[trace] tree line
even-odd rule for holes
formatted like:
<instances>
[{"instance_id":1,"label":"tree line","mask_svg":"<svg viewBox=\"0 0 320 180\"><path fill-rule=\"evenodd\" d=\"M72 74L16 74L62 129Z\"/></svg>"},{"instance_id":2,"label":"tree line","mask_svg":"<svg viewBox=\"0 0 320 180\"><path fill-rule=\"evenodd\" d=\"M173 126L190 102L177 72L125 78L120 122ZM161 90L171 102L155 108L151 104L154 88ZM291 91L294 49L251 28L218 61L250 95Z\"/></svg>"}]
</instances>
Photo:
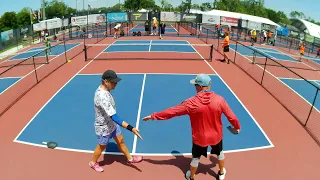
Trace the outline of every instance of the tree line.
<instances>
[{"instance_id":1,"label":"tree line","mask_svg":"<svg viewBox=\"0 0 320 180\"><path fill-rule=\"evenodd\" d=\"M283 26L290 25L292 23L289 18L301 18L313 23L320 25L320 22L317 22L310 17L306 17L303 12L293 11L289 14L289 17L283 12L267 8L264 5L264 0L216 0L212 3L193 4L191 0L183 0L180 5L174 7L169 1L170 0L125 0L123 4L117 4L111 7L103 7L91 9L79 10L70 7L62 1L54 0L49 1L45 1L45 13L46 19L68 17L75 15L85 15L88 13L96 13L119 12L119 11L126 12L132 12L137 11L143 8L144 9L156 11L177 12L190 12L190 9L197 9L202 11L206 11L214 9L234 12L258 16L267 18ZM39 20L38 15L38 10L33 11L35 14L30 16L30 8L24 8L17 12L12 11L10 12L5 12L0 18L0 31L4 31L12 29L21 28L31 24L31 23L37 23L43 17L42 13ZM158 6L156 1L160 4Z\"/></svg>"}]
</instances>

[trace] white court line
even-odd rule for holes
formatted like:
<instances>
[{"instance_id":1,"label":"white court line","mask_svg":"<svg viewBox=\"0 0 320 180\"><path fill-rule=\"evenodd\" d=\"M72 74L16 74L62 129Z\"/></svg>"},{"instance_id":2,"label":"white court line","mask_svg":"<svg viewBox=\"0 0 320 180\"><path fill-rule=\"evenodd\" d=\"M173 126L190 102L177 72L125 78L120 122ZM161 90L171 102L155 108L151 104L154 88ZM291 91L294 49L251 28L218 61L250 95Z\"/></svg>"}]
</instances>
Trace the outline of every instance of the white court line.
<instances>
[{"instance_id":1,"label":"white court line","mask_svg":"<svg viewBox=\"0 0 320 180\"><path fill-rule=\"evenodd\" d=\"M296 80L300 80L305 81L305 79L299 79L301 78L297 79L299 78L295 78L281 77L277 77L280 79L285 79ZM306 81L320 81L320 80L315 80L309 79Z\"/></svg>"},{"instance_id":2,"label":"white court line","mask_svg":"<svg viewBox=\"0 0 320 180\"><path fill-rule=\"evenodd\" d=\"M277 80L287 87L294 92L307 103L312 107L312 105L311 103L310 103L301 95L292 88L283 82L277 77L267 70L264 71L266 72L272 76ZM236 52L238 55L242 56L252 63L252 61L244 55L240 54L242 53ZM257 66L263 70L264 70L264 68L257 64L254 64ZM315 107L312 108L315 108L320 114L320 111ZM231 50L236 51L232 48L229 49L233 49Z\"/></svg>"},{"instance_id":3,"label":"white court line","mask_svg":"<svg viewBox=\"0 0 320 180\"><path fill-rule=\"evenodd\" d=\"M225 85L230 91L233 95L238 101L246 111L252 119L263 134L268 141L270 145L266 146L259 147L261 148L259 149L274 147L273 143L271 141L267 135L256 120L255 119L253 116L248 110L242 102L233 91L228 85L217 72L203 57L196 49L194 49L199 55L203 60L210 68L213 72L215 72L219 78ZM247 151L248 149L247 150L243 150L243 151ZM251 149L253 148L249 149L249 150L253 150Z\"/></svg>"},{"instance_id":4,"label":"white court line","mask_svg":"<svg viewBox=\"0 0 320 180\"><path fill-rule=\"evenodd\" d=\"M0 76L0 79L4 79L17 78L22 78L22 76L18 76L16 77L3 77L1 78Z\"/></svg>"},{"instance_id":5,"label":"white court line","mask_svg":"<svg viewBox=\"0 0 320 180\"><path fill-rule=\"evenodd\" d=\"M16 84L16 82L12 84L6 88L2 91L0 92L0 96L2 94L14 85ZM18 81L23 77L3 77L5 78L0 78L0 80L3 79L7 79L20 78L20 79L16 81Z\"/></svg>"},{"instance_id":6,"label":"white court line","mask_svg":"<svg viewBox=\"0 0 320 180\"><path fill-rule=\"evenodd\" d=\"M43 64L39 66L35 69L34 69L30 72L24 76L22 77L17 81L10 86L8 88L1 92L1 94L8 90L9 89L23 79L32 73L36 70L37 70L43 66L48 64ZM61 57L59 56L63 54L66 52L64 52L60 53L59 55L57 55L53 58L49 60L49 63L55 59L59 57ZM82 44L82 42L80 43L75 43L79 45L77 45L73 47L66 51L68 52L73 49L77 47Z\"/></svg>"},{"instance_id":7,"label":"white court line","mask_svg":"<svg viewBox=\"0 0 320 180\"><path fill-rule=\"evenodd\" d=\"M143 100L144 91L146 78L146 74L144 74L144 75L141 91L139 104L137 118L135 128L138 129L139 129L139 125L141 113L142 104ZM134 135L133 146L132 150L132 154L135 154L136 152L137 137L138 136Z\"/></svg>"},{"instance_id":8,"label":"white court line","mask_svg":"<svg viewBox=\"0 0 320 180\"><path fill-rule=\"evenodd\" d=\"M14 142L18 142L18 138L22 133L35 118L47 105L65 86L71 82L71 80L73 80L77 75L78 74L90 64L94 61L94 59L98 57L104 50L100 52L95 58L91 60L83 67L72 77L57 91L56 92L40 109L39 110L31 119L19 133L15 138L13 141ZM110 44L106 49L109 47L110 47L111 44ZM19 141L20 143L23 141Z\"/></svg>"},{"instance_id":9,"label":"white court line","mask_svg":"<svg viewBox=\"0 0 320 180\"><path fill-rule=\"evenodd\" d=\"M149 53L151 50L151 48L152 40L150 40L149 49Z\"/></svg>"},{"instance_id":10,"label":"white court line","mask_svg":"<svg viewBox=\"0 0 320 180\"><path fill-rule=\"evenodd\" d=\"M131 155L150 156L166 157L177 156L190 156L193 154L191 153L179 153L175 154L169 153L130 153ZM250 151L255 150L259 150L268 148L272 148L275 146L270 145L268 146L252 148L246 148L242 149L230 150L224 151L224 153L232 153ZM58 150L62 150L65 151L74 152L89 153L91 154L95 151L85 150L75 149L69 148L57 147L54 149ZM42 144L31 143L23 141L17 140L14 141L17 143L25 144L27 145L45 148L47 148L47 146ZM121 152L105 152L105 151L101 153L103 154L112 155L119 155L123 156L123 153ZM206 152L209 154L210 154L210 152Z\"/></svg>"}]
</instances>

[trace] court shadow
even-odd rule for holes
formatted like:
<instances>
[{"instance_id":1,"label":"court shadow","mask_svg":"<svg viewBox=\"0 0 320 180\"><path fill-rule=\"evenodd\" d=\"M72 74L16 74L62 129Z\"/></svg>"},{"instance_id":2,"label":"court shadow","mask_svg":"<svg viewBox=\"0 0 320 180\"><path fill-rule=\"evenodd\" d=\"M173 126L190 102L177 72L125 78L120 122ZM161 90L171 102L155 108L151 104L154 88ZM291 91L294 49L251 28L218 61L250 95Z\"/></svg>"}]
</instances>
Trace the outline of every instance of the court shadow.
<instances>
[{"instance_id":1,"label":"court shadow","mask_svg":"<svg viewBox=\"0 0 320 180\"><path fill-rule=\"evenodd\" d=\"M115 162L120 163L126 166L136 169L138 171L142 172L142 170L137 167L136 166L132 164L128 164L127 161L127 160L124 155L114 155L104 154L103 157L103 161L100 161L99 164L100 166L104 166L113 164ZM105 151L108 152L120 152L116 143L112 142L110 142L107 146L107 147Z\"/></svg>"},{"instance_id":2,"label":"court shadow","mask_svg":"<svg viewBox=\"0 0 320 180\"><path fill-rule=\"evenodd\" d=\"M145 162L147 162L158 165L171 165L179 168L182 172L184 175L190 168L191 157L186 157L176 154L182 154L179 152L174 150L170 153L175 157L173 159L165 160L158 160L148 159L144 159ZM218 175L211 169L214 168L217 164L217 158L216 158L212 156L207 157L209 158L212 163L210 164L202 164L200 159L200 161L196 175L197 174L208 174L218 179ZM205 157L201 157L202 160Z\"/></svg>"}]
</instances>

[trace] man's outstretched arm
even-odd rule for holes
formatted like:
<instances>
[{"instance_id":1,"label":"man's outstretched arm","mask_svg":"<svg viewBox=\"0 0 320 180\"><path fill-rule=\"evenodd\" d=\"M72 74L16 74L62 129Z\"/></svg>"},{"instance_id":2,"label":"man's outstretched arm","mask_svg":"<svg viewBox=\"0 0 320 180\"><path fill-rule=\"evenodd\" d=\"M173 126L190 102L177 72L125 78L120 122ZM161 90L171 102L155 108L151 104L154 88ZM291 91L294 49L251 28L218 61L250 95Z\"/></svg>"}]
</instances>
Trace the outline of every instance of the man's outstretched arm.
<instances>
[{"instance_id":1,"label":"man's outstretched arm","mask_svg":"<svg viewBox=\"0 0 320 180\"><path fill-rule=\"evenodd\" d=\"M184 115L188 113L186 106L182 103L182 104L177 105L166 109L160 112L155 112L150 115L143 118L144 121L151 120L167 120L172 118L178 116Z\"/></svg>"}]
</instances>

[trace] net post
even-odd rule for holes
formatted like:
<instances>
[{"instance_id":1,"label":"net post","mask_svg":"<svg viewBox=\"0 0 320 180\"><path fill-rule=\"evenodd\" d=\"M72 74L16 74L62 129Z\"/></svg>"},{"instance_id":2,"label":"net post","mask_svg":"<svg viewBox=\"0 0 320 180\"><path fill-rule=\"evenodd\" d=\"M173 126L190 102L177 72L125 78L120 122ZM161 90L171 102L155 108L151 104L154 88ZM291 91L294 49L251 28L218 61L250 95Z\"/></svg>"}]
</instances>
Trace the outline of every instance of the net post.
<instances>
[{"instance_id":1,"label":"net post","mask_svg":"<svg viewBox=\"0 0 320 180\"><path fill-rule=\"evenodd\" d=\"M34 56L31 58L33 58L33 62L35 74L37 83L39 83L39 82L36 69L37 69L36 66L34 58Z\"/></svg>"},{"instance_id":2,"label":"net post","mask_svg":"<svg viewBox=\"0 0 320 180\"><path fill-rule=\"evenodd\" d=\"M84 45L84 51L85 61L87 61L87 48L85 44Z\"/></svg>"},{"instance_id":3,"label":"net post","mask_svg":"<svg viewBox=\"0 0 320 180\"><path fill-rule=\"evenodd\" d=\"M237 53L238 41L236 41L236 45L234 59L234 63L236 63L236 57ZM228 64L230 60L231 59L228 59Z\"/></svg>"},{"instance_id":4,"label":"net post","mask_svg":"<svg viewBox=\"0 0 320 180\"><path fill-rule=\"evenodd\" d=\"M260 84L261 86L264 78L264 76L266 69L267 62L268 58L266 56L266 60L265 60L263 72Z\"/></svg>"},{"instance_id":5,"label":"net post","mask_svg":"<svg viewBox=\"0 0 320 180\"><path fill-rule=\"evenodd\" d=\"M65 41L63 41L65 53L63 54L65 54L66 62L68 62L67 53L67 51Z\"/></svg>"},{"instance_id":6,"label":"net post","mask_svg":"<svg viewBox=\"0 0 320 180\"><path fill-rule=\"evenodd\" d=\"M212 62L213 54L213 44L211 44L210 49L210 62Z\"/></svg>"},{"instance_id":7,"label":"net post","mask_svg":"<svg viewBox=\"0 0 320 180\"><path fill-rule=\"evenodd\" d=\"M318 95L319 89L318 87L313 101L313 102L311 107L307 118L305 124L304 122L304 126L306 126L309 120L312 110L313 109Z\"/></svg>"}]
</instances>

